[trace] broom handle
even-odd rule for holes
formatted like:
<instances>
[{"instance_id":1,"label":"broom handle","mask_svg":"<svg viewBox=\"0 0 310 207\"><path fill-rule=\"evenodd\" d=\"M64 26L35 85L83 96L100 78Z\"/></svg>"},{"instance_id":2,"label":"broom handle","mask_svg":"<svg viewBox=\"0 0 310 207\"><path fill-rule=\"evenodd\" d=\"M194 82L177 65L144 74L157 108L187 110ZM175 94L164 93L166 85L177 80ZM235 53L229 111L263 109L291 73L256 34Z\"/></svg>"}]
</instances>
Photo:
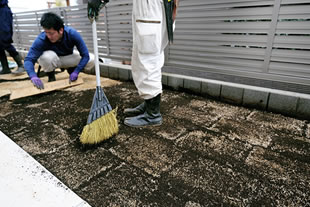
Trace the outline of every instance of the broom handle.
<instances>
[{"instance_id":1,"label":"broom handle","mask_svg":"<svg viewBox=\"0 0 310 207\"><path fill-rule=\"evenodd\" d=\"M98 48L97 35L96 22L95 19L92 23L92 27L93 43L95 59L95 68L96 80L96 84L99 88L100 86L100 78L99 61Z\"/></svg>"}]
</instances>

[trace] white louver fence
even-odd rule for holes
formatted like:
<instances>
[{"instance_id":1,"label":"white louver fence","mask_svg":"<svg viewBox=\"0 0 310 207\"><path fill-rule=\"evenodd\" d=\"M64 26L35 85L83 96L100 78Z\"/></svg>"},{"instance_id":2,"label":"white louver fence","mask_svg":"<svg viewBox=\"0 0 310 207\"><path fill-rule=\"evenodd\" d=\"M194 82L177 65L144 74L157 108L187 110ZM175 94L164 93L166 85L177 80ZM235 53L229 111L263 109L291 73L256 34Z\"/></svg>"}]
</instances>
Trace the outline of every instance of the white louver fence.
<instances>
[{"instance_id":1,"label":"white louver fence","mask_svg":"<svg viewBox=\"0 0 310 207\"><path fill-rule=\"evenodd\" d=\"M213 74L248 79L249 84L254 80L262 80L258 85L267 81L288 84L297 84L301 87L308 87L303 92L310 93L310 69L310 0L181 0L177 18L174 43L167 48L165 68L169 70L193 76L198 75L210 78ZM117 60L130 60L132 43L131 18L132 0L113 0L102 11L100 15L97 28L98 32L99 57L105 57ZM47 11L53 11L61 15L67 25L75 28L81 33L90 51L93 51L91 30L91 26L87 17L86 5L28 12L14 14L14 42L17 48L28 50L35 38L42 29L39 23L41 15Z\"/></svg>"}]
</instances>

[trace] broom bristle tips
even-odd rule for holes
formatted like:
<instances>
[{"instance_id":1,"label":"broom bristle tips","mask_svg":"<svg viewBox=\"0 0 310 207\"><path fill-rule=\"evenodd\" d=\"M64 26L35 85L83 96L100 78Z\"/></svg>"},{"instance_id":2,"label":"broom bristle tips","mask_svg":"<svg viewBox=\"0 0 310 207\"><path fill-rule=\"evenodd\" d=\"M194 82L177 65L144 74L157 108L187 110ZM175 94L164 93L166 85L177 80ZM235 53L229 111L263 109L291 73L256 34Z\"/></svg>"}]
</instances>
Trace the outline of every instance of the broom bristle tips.
<instances>
[{"instance_id":1,"label":"broom bristle tips","mask_svg":"<svg viewBox=\"0 0 310 207\"><path fill-rule=\"evenodd\" d=\"M80 138L80 142L83 144L96 144L109 138L115 134L117 134L119 129L118 128L118 122L116 118L116 113L117 109L114 109L91 123L87 125L83 128L83 131Z\"/></svg>"}]
</instances>

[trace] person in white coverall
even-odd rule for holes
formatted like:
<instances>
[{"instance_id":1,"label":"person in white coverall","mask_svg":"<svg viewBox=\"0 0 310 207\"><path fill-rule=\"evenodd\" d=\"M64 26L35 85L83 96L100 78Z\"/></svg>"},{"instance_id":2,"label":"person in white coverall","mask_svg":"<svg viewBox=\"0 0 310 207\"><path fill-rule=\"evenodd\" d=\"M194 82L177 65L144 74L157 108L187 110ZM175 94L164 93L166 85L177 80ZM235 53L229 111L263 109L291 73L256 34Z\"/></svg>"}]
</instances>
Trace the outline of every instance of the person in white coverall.
<instances>
[{"instance_id":1,"label":"person in white coverall","mask_svg":"<svg viewBox=\"0 0 310 207\"><path fill-rule=\"evenodd\" d=\"M134 82L140 96L144 101L138 106L134 108L125 109L124 113L130 116L125 119L124 124L133 127L138 127L162 124L162 117L160 113L160 104L162 89L162 79L161 68L163 67L165 58L164 55L164 50L168 43L168 38L166 18L166 14L164 5L164 1L170 2L170 0L133 0L132 21L133 40L132 65L132 74ZM88 16L91 21L97 19L100 9L110 0L88 0ZM173 22L175 17L178 0L174 0Z\"/></svg>"}]
</instances>

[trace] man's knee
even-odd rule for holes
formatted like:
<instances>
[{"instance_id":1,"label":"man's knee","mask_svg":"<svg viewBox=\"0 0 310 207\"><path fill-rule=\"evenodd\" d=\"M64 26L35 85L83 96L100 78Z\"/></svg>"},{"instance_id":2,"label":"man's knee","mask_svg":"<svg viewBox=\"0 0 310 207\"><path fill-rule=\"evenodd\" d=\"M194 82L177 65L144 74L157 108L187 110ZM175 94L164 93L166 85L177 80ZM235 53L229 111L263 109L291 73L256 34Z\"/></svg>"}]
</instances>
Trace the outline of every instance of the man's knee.
<instances>
[{"instance_id":1,"label":"man's knee","mask_svg":"<svg viewBox=\"0 0 310 207\"><path fill-rule=\"evenodd\" d=\"M45 72L50 72L54 70L59 67L60 61L59 57L57 55L54 51L45 51L40 57L38 60L39 64L41 65Z\"/></svg>"}]
</instances>

